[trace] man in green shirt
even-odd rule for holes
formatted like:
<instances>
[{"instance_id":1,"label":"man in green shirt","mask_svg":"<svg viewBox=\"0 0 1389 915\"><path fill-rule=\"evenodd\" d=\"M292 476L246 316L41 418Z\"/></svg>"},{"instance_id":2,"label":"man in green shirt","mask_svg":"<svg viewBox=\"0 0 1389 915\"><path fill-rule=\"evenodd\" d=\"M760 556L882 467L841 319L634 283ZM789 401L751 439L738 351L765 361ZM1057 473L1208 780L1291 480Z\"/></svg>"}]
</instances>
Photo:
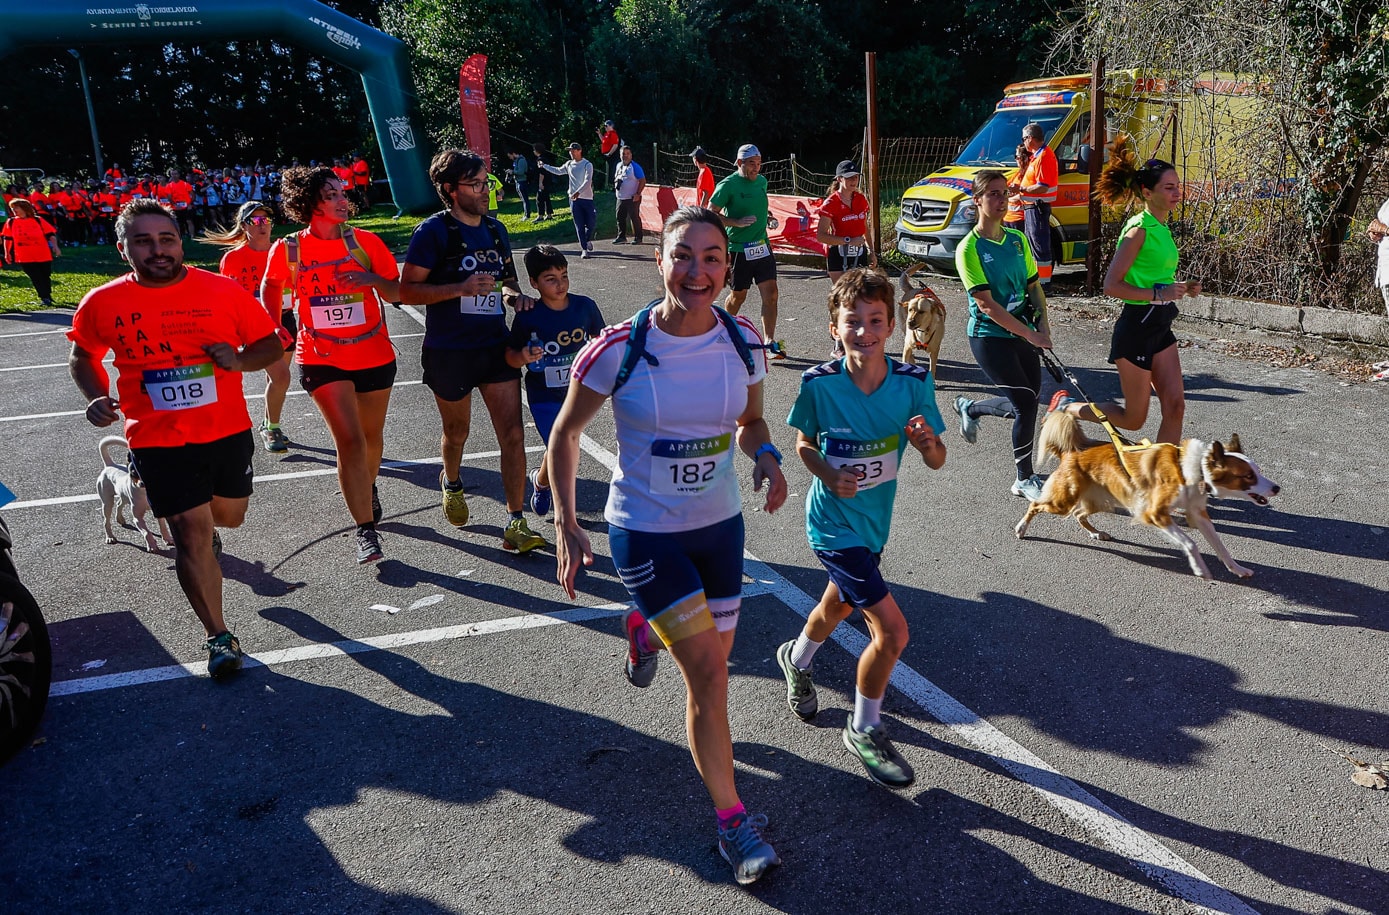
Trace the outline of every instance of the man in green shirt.
<instances>
[{"instance_id":1,"label":"man in green shirt","mask_svg":"<svg viewBox=\"0 0 1389 915\"><path fill-rule=\"evenodd\" d=\"M755 282L759 290L763 335L769 346L768 353L772 359L786 359L784 347L775 336L779 292L777 283L776 266L767 233L769 219L767 181L760 173L762 158L757 146L745 144L738 149L735 171L719 182L708 204L709 208L721 213L728 237L733 288L724 303L725 310L737 315L745 300L749 289Z\"/></svg>"}]
</instances>

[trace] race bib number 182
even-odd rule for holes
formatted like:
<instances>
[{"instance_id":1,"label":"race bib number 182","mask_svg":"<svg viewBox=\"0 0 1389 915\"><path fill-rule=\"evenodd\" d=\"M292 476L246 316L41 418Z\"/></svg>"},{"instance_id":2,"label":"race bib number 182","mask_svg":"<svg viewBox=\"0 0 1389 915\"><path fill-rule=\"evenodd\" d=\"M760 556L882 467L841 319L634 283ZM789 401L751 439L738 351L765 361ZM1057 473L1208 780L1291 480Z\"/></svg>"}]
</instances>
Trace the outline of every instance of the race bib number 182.
<instances>
[{"instance_id":1,"label":"race bib number 182","mask_svg":"<svg viewBox=\"0 0 1389 915\"><path fill-rule=\"evenodd\" d=\"M707 489L717 480L719 475L731 468L730 451L731 433L702 440L655 440L651 447L652 461L651 492L662 495L687 496L695 495Z\"/></svg>"}]
</instances>

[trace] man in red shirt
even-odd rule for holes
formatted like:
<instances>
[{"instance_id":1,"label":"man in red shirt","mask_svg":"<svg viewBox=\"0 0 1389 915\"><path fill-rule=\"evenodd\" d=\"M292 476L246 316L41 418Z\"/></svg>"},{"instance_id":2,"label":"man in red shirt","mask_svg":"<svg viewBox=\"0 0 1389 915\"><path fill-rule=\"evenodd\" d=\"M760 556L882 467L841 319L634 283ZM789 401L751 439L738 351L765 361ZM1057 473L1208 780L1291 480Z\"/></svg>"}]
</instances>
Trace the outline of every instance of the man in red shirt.
<instances>
[{"instance_id":1,"label":"man in red shirt","mask_svg":"<svg viewBox=\"0 0 1389 915\"><path fill-rule=\"evenodd\" d=\"M353 174L352 169L347 166L341 158L334 158L333 163L332 170L337 177L342 181L345 189L351 189L353 186Z\"/></svg>"},{"instance_id":2,"label":"man in red shirt","mask_svg":"<svg viewBox=\"0 0 1389 915\"><path fill-rule=\"evenodd\" d=\"M600 139L600 152L608 161L608 166L601 183L595 181L595 186L605 186L612 181L618 160L621 142L612 120L606 120L602 128L597 128L596 132Z\"/></svg>"},{"instance_id":3,"label":"man in red shirt","mask_svg":"<svg viewBox=\"0 0 1389 915\"><path fill-rule=\"evenodd\" d=\"M702 146L696 146L690 155L698 171L695 187L696 191L696 206L706 207L715 190L716 184L712 170L707 162L707 154Z\"/></svg>"},{"instance_id":4,"label":"man in red shirt","mask_svg":"<svg viewBox=\"0 0 1389 915\"><path fill-rule=\"evenodd\" d=\"M1023 141L1031 156L1018 185L1024 210L1024 229L1036 263L1040 281L1044 289L1049 287L1053 272L1052 233L1050 223L1052 205L1056 201L1058 193L1059 169L1055 154L1045 143L1043 130L1040 124L1030 123L1023 128Z\"/></svg>"},{"instance_id":5,"label":"man in red shirt","mask_svg":"<svg viewBox=\"0 0 1389 915\"><path fill-rule=\"evenodd\" d=\"M190 238L193 234L193 188L177 171L169 171L167 183L160 190L160 197L167 199L179 223L181 232Z\"/></svg>"},{"instance_id":6,"label":"man in red shirt","mask_svg":"<svg viewBox=\"0 0 1389 915\"><path fill-rule=\"evenodd\" d=\"M350 168L353 178L352 184L354 197L359 209L364 210L370 207L370 190L371 184L370 165L359 152L355 153Z\"/></svg>"},{"instance_id":7,"label":"man in red shirt","mask_svg":"<svg viewBox=\"0 0 1389 915\"><path fill-rule=\"evenodd\" d=\"M70 374L88 402L85 416L96 427L110 426L124 415L124 432L155 516L166 519L175 542L175 565L180 585L207 633L208 673L218 680L233 675L243 664L239 641L229 632L224 619L216 527L236 527L242 524L252 490L254 440L243 394L242 373L258 371L282 357L285 350L265 309L233 280L183 264L182 241L174 214L154 201L144 200L131 204L116 220L117 249L134 271L86 294L75 314L71 331ZM102 361L107 351L114 351L118 397L110 397L110 381Z\"/></svg>"},{"instance_id":8,"label":"man in red shirt","mask_svg":"<svg viewBox=\"0 0 1389 915\"><path fill-rule=\"evenodd\" d=\"M92 225L95 243L99 245L110 245L114 230L114 220L120 204L118 196L103 183L91 197L92 211Z\"/></svg>"}]
</instances>

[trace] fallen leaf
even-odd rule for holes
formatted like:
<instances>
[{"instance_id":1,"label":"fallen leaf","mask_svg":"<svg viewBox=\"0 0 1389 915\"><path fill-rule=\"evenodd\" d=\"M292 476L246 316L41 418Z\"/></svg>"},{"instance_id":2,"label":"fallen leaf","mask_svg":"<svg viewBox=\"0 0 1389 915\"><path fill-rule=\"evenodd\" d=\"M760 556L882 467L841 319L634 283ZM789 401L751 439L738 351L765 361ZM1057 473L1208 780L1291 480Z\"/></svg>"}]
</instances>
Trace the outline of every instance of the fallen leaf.
<instances>
[{"instance_id":1,"label":"fallen leaf","mask_svg":"<svg viewBox=\"0 0 1389 915\"><path fill-rule=\"evenodd\" d=\"M446 597L442 594L436 594L419 599L411 604L408 609L413 610L433 605L443 601Z\"/></svg>"},{"instance_id":2,"label":"fallen leaf","mask_svg":"<svg viewBox=\"0 0 1389 915\"><path fill-rule=\"evenodd\" d=\"M98 659L86 662L85 662L80 669L87 671L98 669L104 666L108 662L104 659Z\"/></svg>"},{"instance_id":3,"label":"fallen leaf","mask_svg":"<svg viewBox=\"0 0 1389 915\"><path fill-rule=\"evenodd\" d=\"M1351 781L1360 786L1377 790L1389 788L1389 777L1375 769L1357 769L1351 776Z\"/></svg>"},{"instance_id":4,"label":"fallen leaf","mask_svg":"<svg viewBox=\"0 0 1389 915\"><path fill-rule=\"evenodd\" d=\"M393 615L400 612L400 608L383 604L373 604L367 609L381 611Z\"/></svg>"}]
</instances>

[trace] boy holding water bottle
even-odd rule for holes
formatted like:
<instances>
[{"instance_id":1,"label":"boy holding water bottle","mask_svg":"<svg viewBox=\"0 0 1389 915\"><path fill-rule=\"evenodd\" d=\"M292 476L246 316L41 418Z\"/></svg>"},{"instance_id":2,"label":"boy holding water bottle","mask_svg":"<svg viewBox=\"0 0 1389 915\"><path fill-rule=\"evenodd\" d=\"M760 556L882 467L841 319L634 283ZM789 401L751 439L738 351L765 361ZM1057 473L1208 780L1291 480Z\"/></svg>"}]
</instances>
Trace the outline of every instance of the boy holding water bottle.
<instances>
[{"instance_id":1,"label":"boy holding water bottle","mask_svg":"<svg viewBox=\"0 0 1389 915\"><path fill-rule=\"evenodd\" d=\"M549 436L568 388L571 365L579 350L605 327L605 322L595 302L589 297L570 293L566 257L553 245L540 245L528 249L523 259L530 283L540 296L540 305L533 309L516 313L508 340L507 363L516 368L525 368L525 390L532 417L543 442L548 445ZM541 464L527 475L532 485L530 504L533 511L542 518L550 512L552 501L546 460L542 457Z\"/></svg>"}]
</instances>

